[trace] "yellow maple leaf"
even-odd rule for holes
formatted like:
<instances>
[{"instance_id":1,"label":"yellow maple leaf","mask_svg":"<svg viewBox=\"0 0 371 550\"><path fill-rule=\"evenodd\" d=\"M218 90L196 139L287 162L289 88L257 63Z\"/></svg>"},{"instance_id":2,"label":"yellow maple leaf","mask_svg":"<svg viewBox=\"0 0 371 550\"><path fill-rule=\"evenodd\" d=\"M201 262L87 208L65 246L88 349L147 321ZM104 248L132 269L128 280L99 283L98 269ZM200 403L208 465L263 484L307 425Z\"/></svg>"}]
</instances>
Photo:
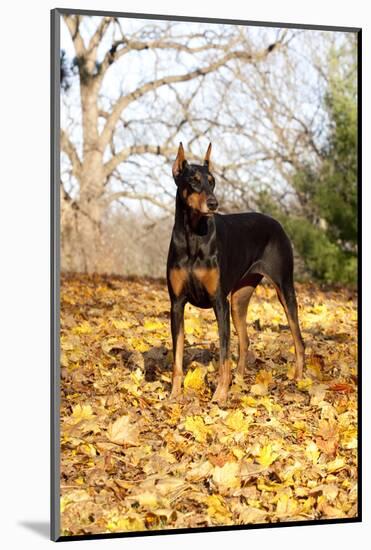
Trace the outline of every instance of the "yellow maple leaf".
<instances>
[{"instance_id":1,"label":"yellow maple leaf","mask_svg":"<svg viewBox=\"0 0 371 550\"><path fill-rule=\"evenodd\" d=\"M277 503L276 514L279 516L290 516L294 515L297 511L298 507L296 500L292 497L285 493L281 493L277 499Z\"/></svg>"},{"instance_id":2,"label":"yellow maple leaf","mask_svg":"<svg viewBox=\"0 0 371 550\"><path fill-rule=\"evenodd\" d=\"M155 331L161 329L162 329L165 327L164 323L160 322L161 321L147 319L144 323L144 329L148 331Z\"/></svg>"},{"instance_id":3,"label":"yellow maple leaf","mask_svg":"<svg viewBox=\"0 0 371 550\"><path fill-rule=\"evenodd\" d=\"M307 391L311 388L313 383L312 379L308 378L303 378L305 379L298 380L296 386L297 384L297 388L301 391Z\"/></svg>"},{"instance_id":4,"label":"yellow maple leaf","mask_svg":"<svg viewBox=\"0 0 371 550\"><path fill-rule=\"evenodd\" d=\"M186 390L191 389L197 391L204 387L204 380L206 372L204 368L198 366L192 370L190 368L185 376L184 383L184 387Z\"/></svg>"},{"instance_id":5,"label":"yellow maple leaf","mask_svg":"<svg viewBox=\"0 0 371 550\"><path fill-rule=\"evenodd\" d=\"M231 514L228 509L225 501L223 497L219 495L211 495L205 498L205 502L208 507L207 513L215 522L223 524L227 523L231 518Z\"/></svg>"},{"instance_id":6,"label":"yellow maple leaf","mask_svg":"<svg viewBox=\"0 0 371 550\"><path fill-rule=\"evenodd\" d=\"M241 410L238 409L229 413L224 422L231 429L237 432L246 433L248 430L249 424Z\"/></svg>"},{"instance_id":7,"label":"yellow maple leaf","mask_svg":"<svg viewBox=\"0 0 371 550\"><path fill-rule=\"evenodd\" d=\"M267 444L260 449L260 453L257 455L257 459L260 464L265 467L269 467L278 457L279 455L275 452L274 452L271 444Z\"/></svg>"},{"instance_id":8,"label":"yellow maple leaf","mask_svg":"<svg viewBox=\"0 0 371 550\"><path fill-rule=\"evenodd\" d=\"M192 434L198 442L205 443L207 440L207 436L212 433L211 428L205 425L203 418L200 416L187 416L184 425L186 430L192 433Z\"/></svg>"},{"instance_id":9,"label":"yellow maple leaf","mask_svg":"<svg viewBox=\"0 0 371 550\"><path fill-rule=\"evenodd\" d=\"M75 406L74 405L72 414L70 418L76 423L82 420L91 419L94 415L92 408L90 404L86 405L81 405L79 404Z\"/></svg>"},{"instance_id":10,"label":"yellow maple leaf","mask_svg":"<svg viewBox=\"0 0 371 550\"><path fill-rule=\"evenodd\" d=\"M72 329L72 333L77 334L88 334L92 332L93 331L92 327L88 321L84 321Z\"/></svg>"},{"instance_id":11,"label":"yellow maple leaf","mask_svg":"<svg viewBox=\"0 0 371 550\"><path fill-rule=\"evenodd\" d=\"M242 397L241 402L244 407L248 407L252 408L256 407L257 404L257 400L251 396L249 395L245 395L243 396Z\"/></svg>"}]
</instances>

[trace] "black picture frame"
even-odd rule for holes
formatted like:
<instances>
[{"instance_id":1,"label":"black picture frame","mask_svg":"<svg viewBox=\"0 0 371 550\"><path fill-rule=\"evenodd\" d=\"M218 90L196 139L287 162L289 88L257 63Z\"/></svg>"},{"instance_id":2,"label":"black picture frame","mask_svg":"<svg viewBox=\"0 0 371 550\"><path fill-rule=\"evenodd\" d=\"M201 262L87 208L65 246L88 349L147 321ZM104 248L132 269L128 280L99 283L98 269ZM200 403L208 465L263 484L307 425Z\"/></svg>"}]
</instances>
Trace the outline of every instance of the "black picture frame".
<instances>
[{"instance_id":1,"label":"black picture frame","mask_svg":"<svg viewBox=\"0 0 371 550\"><path fill-rule=\"evenodd\" d=\"M114 11L56 8L51 11L51 96L50 139L51 171L51 232L50 239L51 269L50 273L51 301L51 364L50 377L51 383L50 392L51 396L50 409L51 421L50 428L51 450L50 473L51 488L50 505L50 536L53 541L64 541L102 539L205 532L230 531L298 526L353 523L362 521L362 367L361 359L362 351L362 312L361 308L362 298L362 214L361 210L362 202L362 29L358 27L351 27L259 21L168 15L118 12ZM356 33L357 37L358 66L357 70L358 104L358 243L359 250L358 263L358 363L359 369L358 388L358 516L353 518L325 519L302 521L225 526L202 527L198 528L162 529L151 531L134 531L119 533L90 534L78 536L60 536L60 529L60 387L60 201L59 187L60 175L60 22L62 14L75 14L91 16L102 16L170 21L198 22L202 23L273 27L316 30L350 32Z\"/></svg>"}]
</instances>

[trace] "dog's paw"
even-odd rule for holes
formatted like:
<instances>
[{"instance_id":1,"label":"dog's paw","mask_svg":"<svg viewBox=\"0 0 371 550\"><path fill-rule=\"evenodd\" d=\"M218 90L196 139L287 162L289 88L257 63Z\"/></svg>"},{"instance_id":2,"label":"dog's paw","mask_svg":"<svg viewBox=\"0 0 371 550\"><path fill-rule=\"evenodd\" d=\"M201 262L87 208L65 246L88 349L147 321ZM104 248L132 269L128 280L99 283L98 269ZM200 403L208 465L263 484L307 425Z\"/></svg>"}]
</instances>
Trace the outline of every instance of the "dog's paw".
<instances>
[{"instance_id":1,"label":"dog's paw","mask_svg":"<svg viewBox=\"0 0 371 550\"><path fill-rule=\"evenodd\" d=\"M212 401L217 403L219 406L223 406L227 404L228 389L223 386L218 385L214 394L212 398Z\"/></svg>"},{"instance_id":2,"label":"dog's paw","mask_svg":"<svg viewBox=\"0 0 371 550\"><path fill-rule=\"evenodd\" d=\"M181 390L175 390L177 391L172 390L168 398L168 401L171 403L176 403L182 401L183 397Z\"/></svg>"}]
</instances>

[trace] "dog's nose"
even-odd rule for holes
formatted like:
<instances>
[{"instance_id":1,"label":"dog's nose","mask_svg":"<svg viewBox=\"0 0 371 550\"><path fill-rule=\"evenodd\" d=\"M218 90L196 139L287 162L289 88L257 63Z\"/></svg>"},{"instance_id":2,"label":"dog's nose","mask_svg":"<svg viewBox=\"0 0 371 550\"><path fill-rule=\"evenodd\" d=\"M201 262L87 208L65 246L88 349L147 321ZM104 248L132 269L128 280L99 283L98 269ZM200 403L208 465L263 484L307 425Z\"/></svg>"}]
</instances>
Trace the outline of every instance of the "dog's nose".
<instances>
[{"instance_id":1,"label":"dog's nose","mask_svg":"<svg viewBox=\"0 0 371 550\"><path fill-rule=\"evenodd\" d=\"M209 210L214 211L218 208L218 203L215 197L214 196L210 196L209 198L208 196L206 203Z\"/></svg>"}]
</instances>

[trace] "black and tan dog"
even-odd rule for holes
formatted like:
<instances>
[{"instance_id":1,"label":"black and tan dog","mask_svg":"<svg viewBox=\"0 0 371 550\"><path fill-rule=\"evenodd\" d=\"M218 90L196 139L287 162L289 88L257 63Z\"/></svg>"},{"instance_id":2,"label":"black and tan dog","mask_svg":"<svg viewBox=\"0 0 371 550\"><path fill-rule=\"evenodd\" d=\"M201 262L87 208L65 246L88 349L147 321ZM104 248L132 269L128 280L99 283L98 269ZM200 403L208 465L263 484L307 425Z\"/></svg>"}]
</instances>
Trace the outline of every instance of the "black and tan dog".
<instances>
[{"instance_id":1,"label":"black and tan dog","mask_svg":"<svg viewBox=\"0 0 371 550\"><path fill-rule=\"evenodd\" d=\"M211 143L208 148L203 165L190 164L186 161L183 147L180 143L176 159L173 165L173 176L177 187L175 221L169 250L167 266L167 277L171 306L171 327L174 356L173 376L171 397L176 398L181 392L183 371L184 323L184 307L187 302L202 308L213 308L217 319L220 343L220 355L219 380L213 399L221 403L225 402L231 380L230 353L230 308L228 298L230 294L232 319L239 338L239 355L237 372L243 376L249 342L246 330L246 318L249 301L256 287L264 276L274 284L279 299L285 311L295 344L296 360L295 378L302 377L304 361L304 347L298 322L297 305L293 282L293 256L291 244L281 225L271 217L256 212L225 215L216 214L218 203L214 193L215 180L212 174L210 161Z\"/></svg>"}]
</instances>

